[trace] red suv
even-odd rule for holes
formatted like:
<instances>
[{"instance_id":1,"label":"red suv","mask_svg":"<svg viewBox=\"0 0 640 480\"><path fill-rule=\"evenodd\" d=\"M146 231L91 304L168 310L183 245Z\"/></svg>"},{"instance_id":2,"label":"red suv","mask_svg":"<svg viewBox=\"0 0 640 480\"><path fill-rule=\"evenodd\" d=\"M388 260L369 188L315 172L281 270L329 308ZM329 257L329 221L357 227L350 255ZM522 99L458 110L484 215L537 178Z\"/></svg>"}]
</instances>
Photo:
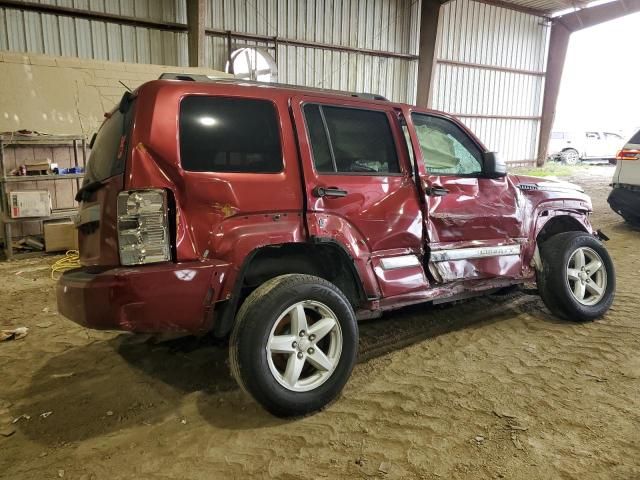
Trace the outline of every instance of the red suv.
<instances>
[{"instance_id":1,"label":"red suv","mask_svg":"<svg viewBox=\"0 0 640 480\"><path fill-rule=\"evenodd\" d=\"M231 369L239 384L269 411L279 416L300 415L322 408L339 394L355 365L358 345L358 320L380 316L382 312L421 302L444 302L492 292L507 286L536 281L544 302L555 315L579 322L603 316L613 302L615 283L613 263L589 221L591 202L581 189L573 184L505 174L505 165L457 120L443 113L386 101L383 97L176 75L142 85L109 114L94 139L85 182L78 194L81 268L64 274L57 285L58 308L67 318L91 328L148 332L211 332L220 338L230 334Z\"/></svg>"}]
</instances>

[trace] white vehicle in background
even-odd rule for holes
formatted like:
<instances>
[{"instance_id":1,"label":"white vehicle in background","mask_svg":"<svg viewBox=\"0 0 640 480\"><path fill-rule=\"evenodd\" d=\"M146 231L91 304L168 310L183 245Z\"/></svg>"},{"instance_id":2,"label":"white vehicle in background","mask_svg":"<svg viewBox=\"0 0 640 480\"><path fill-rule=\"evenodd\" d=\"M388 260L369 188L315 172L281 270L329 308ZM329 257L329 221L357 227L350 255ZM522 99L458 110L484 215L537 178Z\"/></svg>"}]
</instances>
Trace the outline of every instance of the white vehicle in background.
<instances>
[{"instance_id":1,"label":"white vehicle in background","mask_svg":"<svg viewBox=\"0 0 640 480\"><path fill-rule=\"evenodd\" d=\"M624 218L630 224L640 227L640 129L635 134L617 155L617 167L614 174L612 184L613 189L608 198L608 202L613 210Z\"/></svg>"},{"instance_id":2,"label":"white vehicle in background","mask_svg":"<svg viewBox=\"0 0 640 480\"><path fill-rule=\"evenodd\" d=\"M582 161L593 160L607 160L613 163L616 158L616 154L622 147L624 143L624 138L617 133L605 131L585 131L581 132L561 131L552 131L548 151L552 160L559 161L571 165L575 165Z\"/></svg>"}]
</instances>

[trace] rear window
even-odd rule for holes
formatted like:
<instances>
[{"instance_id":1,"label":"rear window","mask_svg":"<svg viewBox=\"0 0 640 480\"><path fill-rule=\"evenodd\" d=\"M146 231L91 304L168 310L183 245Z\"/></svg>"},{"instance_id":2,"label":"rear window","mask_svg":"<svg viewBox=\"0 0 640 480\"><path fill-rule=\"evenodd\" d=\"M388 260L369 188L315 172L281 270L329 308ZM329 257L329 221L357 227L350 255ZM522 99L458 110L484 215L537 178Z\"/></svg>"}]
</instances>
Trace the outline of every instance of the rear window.
<instances>
[{"instance_id":1,"label":"rear window","mask_svg":"<svg viewBox=\"0 0 640 480\"><path fill-rule=\"evenodd\" d=\"M182 168L189 171L210 172L265 173L276 173L282 171L283 163L277 114L273 103L263 100L200 96L188 96L181 101L179 125L180 131L180 151Z\"/></svg>"},{"instance_id":2,"label":"rear window","mask_svg":"<svg viewBox=\"0 0 640 480\"><path fill-rule=\"evenodd\" d=\"M83 186L100 181L124 172L128 143L135 107L135 99L128 106L124 114L117 109L103 123L97 133L88 161Z\"/></svg>"},{"instance_id":3,"label":"rear window","mask_svg":"<svg viewBox=\"0 0 640 480\"><path fill-rule=\"evenodd\" d=\"M640 144L640 130L637 131L631 138L628 143L635 144Z\"/></svg>"}]
</instances>

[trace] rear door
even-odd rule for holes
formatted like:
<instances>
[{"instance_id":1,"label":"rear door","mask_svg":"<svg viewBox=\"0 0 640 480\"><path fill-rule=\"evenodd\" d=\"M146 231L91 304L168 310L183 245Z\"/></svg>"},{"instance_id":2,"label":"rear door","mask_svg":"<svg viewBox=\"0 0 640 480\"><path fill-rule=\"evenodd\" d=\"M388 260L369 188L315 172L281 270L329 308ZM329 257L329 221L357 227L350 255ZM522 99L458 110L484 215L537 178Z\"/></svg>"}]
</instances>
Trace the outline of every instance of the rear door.
<instances>
[{"instance_id":1,"label":"rear door","mask_svg":"<svg viewBox=\"0 0 640 480\"><path fill-rule=\"evenodd\" d=\"M407 150L397 116L392 107L383 103L364 103L347 99L333 102L321 97L301 96L293 99L293 112L300 142L307 201L307 219L310 236L338 241L363 268L374 270L381 290L380 295L387 297L425 288L427 284L421 262L423 248L423 229L419 199L413 178Z\"/></svg>"},{"instance_id":2,"label":"rear door","mask_svg":"<svg viewBox=\"0 0 640 480\"><path fill-rule=\"evenodd\" d=\"M585 153L586 157L593 158L603 158L607 157L608 153L608 146L603 133L599 132L592 131L585 133Z\"/></svg>"},{"instance_id":3,"label":"rear door","mask_svg":"<svg viewBox=\"0 0 640 480\"><path fill-rule=\"evenodd\" d=\"M523 238L522 215L520 193L508 176L496 179L483 177L483 148L462 126L447 117L430 113L412 112L410 130L413 141L417 148L419 174L425 198L425 227L430 250L429 267L435 278L440 282L495 277L515 277L521 274L520 254Z\"/></svg>"}]
</instances>

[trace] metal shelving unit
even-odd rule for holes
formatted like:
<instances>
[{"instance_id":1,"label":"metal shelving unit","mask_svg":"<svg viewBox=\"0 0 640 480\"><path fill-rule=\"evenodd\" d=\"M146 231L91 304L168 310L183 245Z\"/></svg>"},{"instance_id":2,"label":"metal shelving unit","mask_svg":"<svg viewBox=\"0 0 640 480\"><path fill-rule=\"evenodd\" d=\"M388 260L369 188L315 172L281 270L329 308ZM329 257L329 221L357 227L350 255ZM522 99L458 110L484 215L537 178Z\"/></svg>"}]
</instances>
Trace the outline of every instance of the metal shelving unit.
<instances>
[{"instance_id":1,"label":"metal shelving unit","mask_svg":"<svg viewBox=\"0 0 640 480\"><path fill-rule=\"evenodd\" d=\"M38 181L75 181L78 189L80 188L80 182L84 174L8 176L5 161L5 149L23 146L36 147L51 147L68 146L73 147L73 162L75 167L86 165L87 155L87 145L86 138L82 135L53 135L25 136L17 134L2 134L0 138L0 221L3 225L4 247L5 259L33 256L33 252L14 254L12 242L12 226L18 223L37 222L70 218L78 211L74 208L53 210L50 215L45 217L11 218L9 207L7 185Z\"/></svg>"}]
</instances>

